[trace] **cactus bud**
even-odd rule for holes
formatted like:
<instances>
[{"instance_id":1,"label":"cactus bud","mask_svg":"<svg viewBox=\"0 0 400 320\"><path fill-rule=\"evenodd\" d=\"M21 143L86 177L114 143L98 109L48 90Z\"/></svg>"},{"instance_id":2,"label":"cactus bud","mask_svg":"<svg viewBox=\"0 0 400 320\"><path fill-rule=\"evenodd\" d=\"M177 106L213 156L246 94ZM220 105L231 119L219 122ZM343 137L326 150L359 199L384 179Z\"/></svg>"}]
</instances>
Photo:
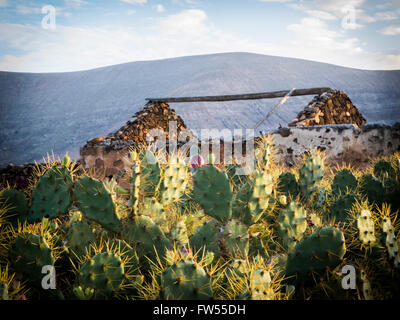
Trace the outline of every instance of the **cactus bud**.
<instances>
[{"instance_id":1,"label":"cactus bud","mask_svg":"<svg viewBox=\"0 0 400 320\"><path fill-rule=\"evenodd\" d=\"M71 161L70 157L67 155L65 155L63 159L63 164L66 168L67 167L70 165Z\"/></svg>"},{"instance_id":2,"label":"cactus bud","mask_svg":"<svg viewBox=\"0 0 400 320\"><path fill-rule=\"evenodd\" d=\"M208 163L211 164L211 165L215 163L215 155L212 153L210 153L208 157Z\"/></svg>"},{"instance_id":3,"label":"cactus bud","mask_svg":"<svg viewBox=\"0 0 400 320\"><path fill-rule=\"evenodd\" d=\"M194 170L195 170L204 165L204 160L201 155L197 155L192 157L190 163L191 161L191 165Z\"/></svg>"}]
</instances>

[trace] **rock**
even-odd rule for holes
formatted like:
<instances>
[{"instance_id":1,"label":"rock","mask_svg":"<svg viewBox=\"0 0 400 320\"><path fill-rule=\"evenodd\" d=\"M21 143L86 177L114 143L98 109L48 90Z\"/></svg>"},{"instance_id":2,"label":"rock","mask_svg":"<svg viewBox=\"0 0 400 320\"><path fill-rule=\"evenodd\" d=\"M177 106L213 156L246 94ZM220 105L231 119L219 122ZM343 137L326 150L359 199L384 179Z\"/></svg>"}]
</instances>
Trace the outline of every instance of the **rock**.
<instances>
[{"instance_id":1,"label":"rock","mask_svg":"<svg viewBox=\"0 0 400 320\"><path fill-rule=\"evenodd\" d=\"M136 146L146 144L147 136L152 129L161 129L165 134L166 141L168 141L170 137L169 132L169 127L170 121L175 121L178 136L182 131L187 130L187 128L181 117L176 114L175 110L171 109L167 103L159 103L157 104L149 104L139 111L132 117L135 120L131 120L114 133L112 133L106 138L97 138L90 141L83 148L83 149L92 147L94 145L99 144L118 150L131 146Z\"/></svg>"},{"instance_id":2,"label":"rock","mask_svg":"<svg viewBox=\"0 0 400 320\"><path fill-rule=\"evenodd\" d=\"M331 124L353 124L361 128L366 123L365 119L356 107L352 103L349 97L344 92L337 90L331 90L318 96L314 97L312 101L305 107L289 125L290 126L307 126Z\"/></svg>"}]
</instances>

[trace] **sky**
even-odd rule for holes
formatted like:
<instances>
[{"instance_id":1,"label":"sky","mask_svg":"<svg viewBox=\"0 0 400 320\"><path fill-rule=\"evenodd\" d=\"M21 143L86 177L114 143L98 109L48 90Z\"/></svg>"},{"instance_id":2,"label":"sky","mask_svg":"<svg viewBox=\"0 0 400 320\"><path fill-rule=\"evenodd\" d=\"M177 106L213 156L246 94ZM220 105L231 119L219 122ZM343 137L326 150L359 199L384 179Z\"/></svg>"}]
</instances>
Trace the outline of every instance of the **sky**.
<instances>
[{"instance_id":1,"label":"sky","mask_svg":"<svg viewBox=\"0 0 400 320\"><path fill-rule=\"evenodd\" d=\"M84 70L134 61L153 60L193 55L233 52L249 52L270 55L305 59L361 69L380 70L400 69L400 0L371 1L367 0L47 0L43 1L17 0L0 0L0 70L20 72L64 72Z\"/></svg>"}]
</instances>

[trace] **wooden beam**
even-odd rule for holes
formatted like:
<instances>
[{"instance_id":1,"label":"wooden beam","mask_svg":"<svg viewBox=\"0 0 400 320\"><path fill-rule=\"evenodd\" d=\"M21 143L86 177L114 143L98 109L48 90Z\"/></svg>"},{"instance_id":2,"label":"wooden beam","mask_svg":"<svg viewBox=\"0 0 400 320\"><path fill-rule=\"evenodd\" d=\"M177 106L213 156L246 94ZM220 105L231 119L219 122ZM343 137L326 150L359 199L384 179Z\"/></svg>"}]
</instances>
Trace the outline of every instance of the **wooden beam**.
<instances>
[{"instance_id":1,"label":"wooden beam","mask_svg":"<svg viewBox=\"0 0 400 320\"><path fill-rule=\"evenodd\" d=\"M285 97L291 90L286 90L284 91L280 91L260 93L247 94L233 95L209 96L195 97L159 98L145 98L150 103L158 103L162 102L167 103L196 102L217 102L224 101L247 100L268 99ZM309 89L297 89L290 95L293 96L318 95L330 90L332 88L311 88Z\"/></svg>"},{"instance_id":2,"label":"wooden beam","mask_svg":"<svg viewBox=\"0 0 400 320\"><path fill-rule=\"evenodd\" d=\"M292 96L296 89L294 87L290 92L286 94L284 98L273 108L268 113L265 117L258 122L253 128L254 131L256 129L266 120L282 105Z\"/></svg>"}]
</instances>

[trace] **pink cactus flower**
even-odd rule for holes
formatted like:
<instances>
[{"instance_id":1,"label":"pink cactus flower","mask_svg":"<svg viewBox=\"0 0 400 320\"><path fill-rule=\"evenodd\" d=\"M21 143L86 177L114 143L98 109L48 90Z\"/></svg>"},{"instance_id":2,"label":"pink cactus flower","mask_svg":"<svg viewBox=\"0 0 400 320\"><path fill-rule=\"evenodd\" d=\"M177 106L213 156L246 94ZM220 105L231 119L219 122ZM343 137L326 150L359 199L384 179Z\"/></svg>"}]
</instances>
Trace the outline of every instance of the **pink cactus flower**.
<instances>
[{"instance_id":1,"label":"pink cactus flower","mask_svg":"<svg viewBox=\"0 0 400 320\"><path fill-rule=\"evenodd\" d=\"M192 157L190 163L191 161L191 165L194 170L195 168L195 170L204 165L204 160L202 156L201 155L197 155Z\"/></svg>"}]
</instances>

